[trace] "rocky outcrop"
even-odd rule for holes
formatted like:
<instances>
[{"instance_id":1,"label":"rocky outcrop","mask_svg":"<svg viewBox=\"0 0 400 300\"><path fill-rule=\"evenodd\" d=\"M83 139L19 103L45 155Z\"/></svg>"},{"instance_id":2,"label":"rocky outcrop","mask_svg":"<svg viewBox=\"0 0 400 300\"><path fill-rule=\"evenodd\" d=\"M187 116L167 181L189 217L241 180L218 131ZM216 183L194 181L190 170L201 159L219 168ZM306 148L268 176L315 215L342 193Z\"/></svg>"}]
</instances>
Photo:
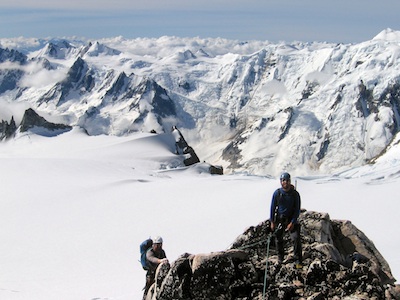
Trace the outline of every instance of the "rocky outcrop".
<instances>
[{"instance_id":1,"label":"rocky outcrop","mask_svg":"<svg viewBox=\"0 0 400 300\"><path fill-rule=\"evenodd\" d=\"M9 124L7 121L2 120L0 123L0 140L7 139L13 136L17 128L13 116Z\"/></svg>"},{"instance_id":2,"label":"rocky outcrop","mask_svg":"<svg viewBox=\"0 0 400 300\"><path fill-rule=\"evenodd\" d=\"M209 168L209 170L210 174L221 175L223 175L223 167L219 165L217 166L211 165Z\"/></svg>"},{"instance_id":3,"label":"rocky outcrop","mask_svg":"<svg viewBox=\"0 0 400 300\"><path fill-rule=\"evenodd\" d=\"M51 131L61 131L63 132L68 131L72 129L72 127L67 125L61 124L57 124L49 122L45 119L37 114L33 109L27 109L24 114L20 127L20 131L23 132L27 131L33 128L37 127Z\"/></svg>"},{"instance_id":4,"label":"rocky outcrop","mask_svg":"<svg viewBox=\"0 0 400 300\"><path fill-rule=\"evenodd\" d=\"M63 133L72 129L72 127L68 125L62 124L58 124L49 122L44 118L38 115L33 109L30 108L25 111L21 123L18 128L12 116L10 123L6 121L2 120L0 123L0 141L11 138L18 132L23 132L30 131L37 134L45 136L54 136Z\"/></svg>"},{"instance_id":5,"label":"rocky outcrop","mask_svg":"<svg viewBox=\"0 0 400 300\"><path fill-rule=\"evenodd\" d=\"M19 89L19 82L24 74L24 72L19 68L27 62L27 57L23 54L15 50L4 49L0 48L0 64L6 63L6 67L0 68L0 95L10 90Z\"/></svg>"},{"instance_id":6,"label":"rocky outcrop","mask_svg":"<svg viewBox=\"0 0 400 300\"><path fill-rule=\"evenodd\" d=\"M200 161L197 155L194 150L191 146L189 146L184 149L183 154L187 155L188 157L184 159L183 163L184 161L185 166L189 166L195 164L195 163L199 163Z\"/></svg>"},{"instance_id":7,"label":"rocky outcrop","mask_svg":"<svg viewBox=\"0 0 400 300\"><path fill-rule=\"evenodd\" d=\"M147 295L147 300L188 299L264 299L289 299L400 299L400 289L392 275L389 266L371 241L349 221L330 220L329 214L303 211L299 220L302 226L301 235L303 246L303 268L297 269L289 257L282 263L278 262L268 221L249 228L235 240L229 250L206 254L184 254L171 265L167 264L160 265L156 275L156 281ZM287 252L290 253L290 243L285 239ZM269 255L267 260L267 250Z\"/></svg>"},{"instance_id":8,"label":"rocky outcrop","mask_svg":"<svg viewBox=\"0 0 400 300\"><path fill-rule=\"evenodd\" d=\"M179 154L183 154L185 157L183 161L183 162L185 166L189 166L197 163L200 162L200 161L197 155L194 150L186 141L179 129L175 126L173 126L172 129L171 133L175 140L175 153L179 155Z\"/></svg>"},{"instance_id":9,"label":"rocky outcrop","mask_svg":"<svg viewBox=\"0 0 400 300\"><path fill-rule=\"evenodd\" d=\"M200 160L195 151L187 142L181 132L176 126L172 126L171 134L175 142L175 154L184 156L183 163L186 166L190 166L196 164L200 162ZM209 173L215 175L223 175L223 167L219 166L209 165L208 170Z\"/></svg>"}]
</instances>

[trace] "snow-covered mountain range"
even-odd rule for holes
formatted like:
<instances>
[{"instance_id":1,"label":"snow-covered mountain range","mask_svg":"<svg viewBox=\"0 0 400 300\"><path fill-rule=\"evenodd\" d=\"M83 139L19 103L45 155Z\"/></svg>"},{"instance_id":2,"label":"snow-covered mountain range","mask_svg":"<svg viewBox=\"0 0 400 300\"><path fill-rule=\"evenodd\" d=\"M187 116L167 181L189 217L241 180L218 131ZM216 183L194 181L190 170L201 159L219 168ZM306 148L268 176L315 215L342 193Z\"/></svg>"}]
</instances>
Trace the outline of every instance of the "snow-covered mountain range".
<instances>
[{"instance_id":1,"label":"snow-covered mountain range","mask_svg":"<svg viewBox=\"0 0 400 300\"><path fill-rule=\"evenodd\" d=\"M266 41L253 41L243 42L220 39L162 37L158 39L125 39L120 37L95 41L68 39L0 39L0 122L20 124L24 109L31 108L47 120L84 128L91 135L124 135L138 131L168 132L176 124L202 161L223 165L227 172L248 172L252 174L276 175L285 169L299 175L333 173L368 163L383 154L392 143L400 128L400 32L386 29L370 40L357 44L306 43L298 42L273 44Z\"/></svg>"}]
</instances>

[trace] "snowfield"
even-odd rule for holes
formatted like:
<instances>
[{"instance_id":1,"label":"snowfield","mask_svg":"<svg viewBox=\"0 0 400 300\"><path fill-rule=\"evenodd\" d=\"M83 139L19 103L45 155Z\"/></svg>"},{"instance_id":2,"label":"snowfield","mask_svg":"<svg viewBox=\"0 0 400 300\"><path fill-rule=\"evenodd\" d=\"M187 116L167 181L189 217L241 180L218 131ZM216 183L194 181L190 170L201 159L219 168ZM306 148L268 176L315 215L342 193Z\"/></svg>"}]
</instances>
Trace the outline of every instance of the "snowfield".
<instances>
[{"instance_id":1,"label":"snowfield","mask_svg":"<svg viewBox=\"0 0 400 300\"><path fill-rule=\"evenodd\" d=\"M11 300L37 300L114 299L123 300L140 299L145 281L145 274L139 262L139 244L149 236L160 235L164 238L164 248L171 263L183 253L202 253L224 250L248 227L267 219L272 192L280 185L278 179L267 176L256 176L240 173L220 176L207 174L207 165L202 163L191 167L182 167L182 157L174 155L174 140L170 134L148 134L138 133L123 137L101 135L89 137L76 127L70 132L51 138L28 133L20 134L16 138L0 144L0 267L0 298ZM400 178L399 146L395 145L375 165L352 169L341 173L315 177L298 177L292 174L302 198L302 207L308 210L328 212L332 219L349 219L371 239L389 264L395 278L400 278L400 262L398 254L400 247L397 222L400 206L397 194Z\"/></svg>"}]
</instances>

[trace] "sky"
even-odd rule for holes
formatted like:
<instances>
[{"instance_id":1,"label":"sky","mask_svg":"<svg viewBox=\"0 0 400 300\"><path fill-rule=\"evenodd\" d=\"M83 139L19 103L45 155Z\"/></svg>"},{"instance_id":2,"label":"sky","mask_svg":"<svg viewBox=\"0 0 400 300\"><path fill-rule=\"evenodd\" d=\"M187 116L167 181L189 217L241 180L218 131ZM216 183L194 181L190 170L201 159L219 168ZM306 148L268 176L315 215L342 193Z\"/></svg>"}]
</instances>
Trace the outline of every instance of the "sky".
<instances>
[{"instance_id":1,"label":"sky","mask_svg":"<svg viewBox=\"0 0 400 300\"><path fill-rule=\"evenodd\" d=\"M272 194L279 185L279 179L241 174L209 175L206 164L198 164L189 168L177 167L177 159L183 159L174 154L174 140L171 134L156 135L139 133L124 137L106 136L89 136L81 129L75 128L71 131L51 138L29 133L18 134L14 139L0 143L0 266L0 298L9 300L140 299L145 281L145 273L141 267L139 245L146 238L159 235L163 237L166 254L171 264L183 253L199 254L225 250L250 226L255 226L269 218L269 208ZM395 278L400 278L400 270L398 226L390 226L382 220L397 220L400 203L393 193L399 184L399 147L394 147L374 165L351 170L333 177L297 177L292 173L292 179L301 195L302 209L328 213L331 219L349 220L369 238L388 263Z\"/></svg>"},{"instance_id":2,"label":"sky","mask_svg":"<svg viewBox=\"0 0 400 300\"><path fill-rule=\"evenodd\" d=\"M164 36L213 38L221 38L245 41L250 40L258 40L276 42L283 41L287 42L298 41L310 42L317 41L344 43L356 43L372 39L377 34L387 28L400 30L400 19L397 14L400 9L400 1L392 0L374 1L370 0L334 1L306 0L302 1L294 0L251 0L247 1L231 0L213 0L195 1L173 0L151 0L147 1L129 0L84 0L55 1L45 0L0 0L0 38L27 37L42 38L53 37L82 37L91 39L120 36L130 39L146 37L153 38Z\"/></svg>"}]
</instances>

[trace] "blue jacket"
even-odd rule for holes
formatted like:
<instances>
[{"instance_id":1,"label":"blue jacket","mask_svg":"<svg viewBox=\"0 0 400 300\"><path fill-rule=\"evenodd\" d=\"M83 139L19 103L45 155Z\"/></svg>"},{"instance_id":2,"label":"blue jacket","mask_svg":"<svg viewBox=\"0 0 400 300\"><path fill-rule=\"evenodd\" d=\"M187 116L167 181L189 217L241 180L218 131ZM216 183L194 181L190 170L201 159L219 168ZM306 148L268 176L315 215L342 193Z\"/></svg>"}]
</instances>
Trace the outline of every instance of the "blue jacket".
<instances>
[{"instance_id":1,"label":"blue jacket","mask_svg":"<svg viewBox=\"0 0 400 300\"><path fill-rule=\"evenodd\" d=\"M288 218L295 225L300 214L301 202L300 194L295 190L293 186L291 186L291 189L287 192L280 188L275 191L272 197L270 212L270 221L274 221L275 208L278 204L278 215L282 215Z\"/></svg>"}]
</instances>

